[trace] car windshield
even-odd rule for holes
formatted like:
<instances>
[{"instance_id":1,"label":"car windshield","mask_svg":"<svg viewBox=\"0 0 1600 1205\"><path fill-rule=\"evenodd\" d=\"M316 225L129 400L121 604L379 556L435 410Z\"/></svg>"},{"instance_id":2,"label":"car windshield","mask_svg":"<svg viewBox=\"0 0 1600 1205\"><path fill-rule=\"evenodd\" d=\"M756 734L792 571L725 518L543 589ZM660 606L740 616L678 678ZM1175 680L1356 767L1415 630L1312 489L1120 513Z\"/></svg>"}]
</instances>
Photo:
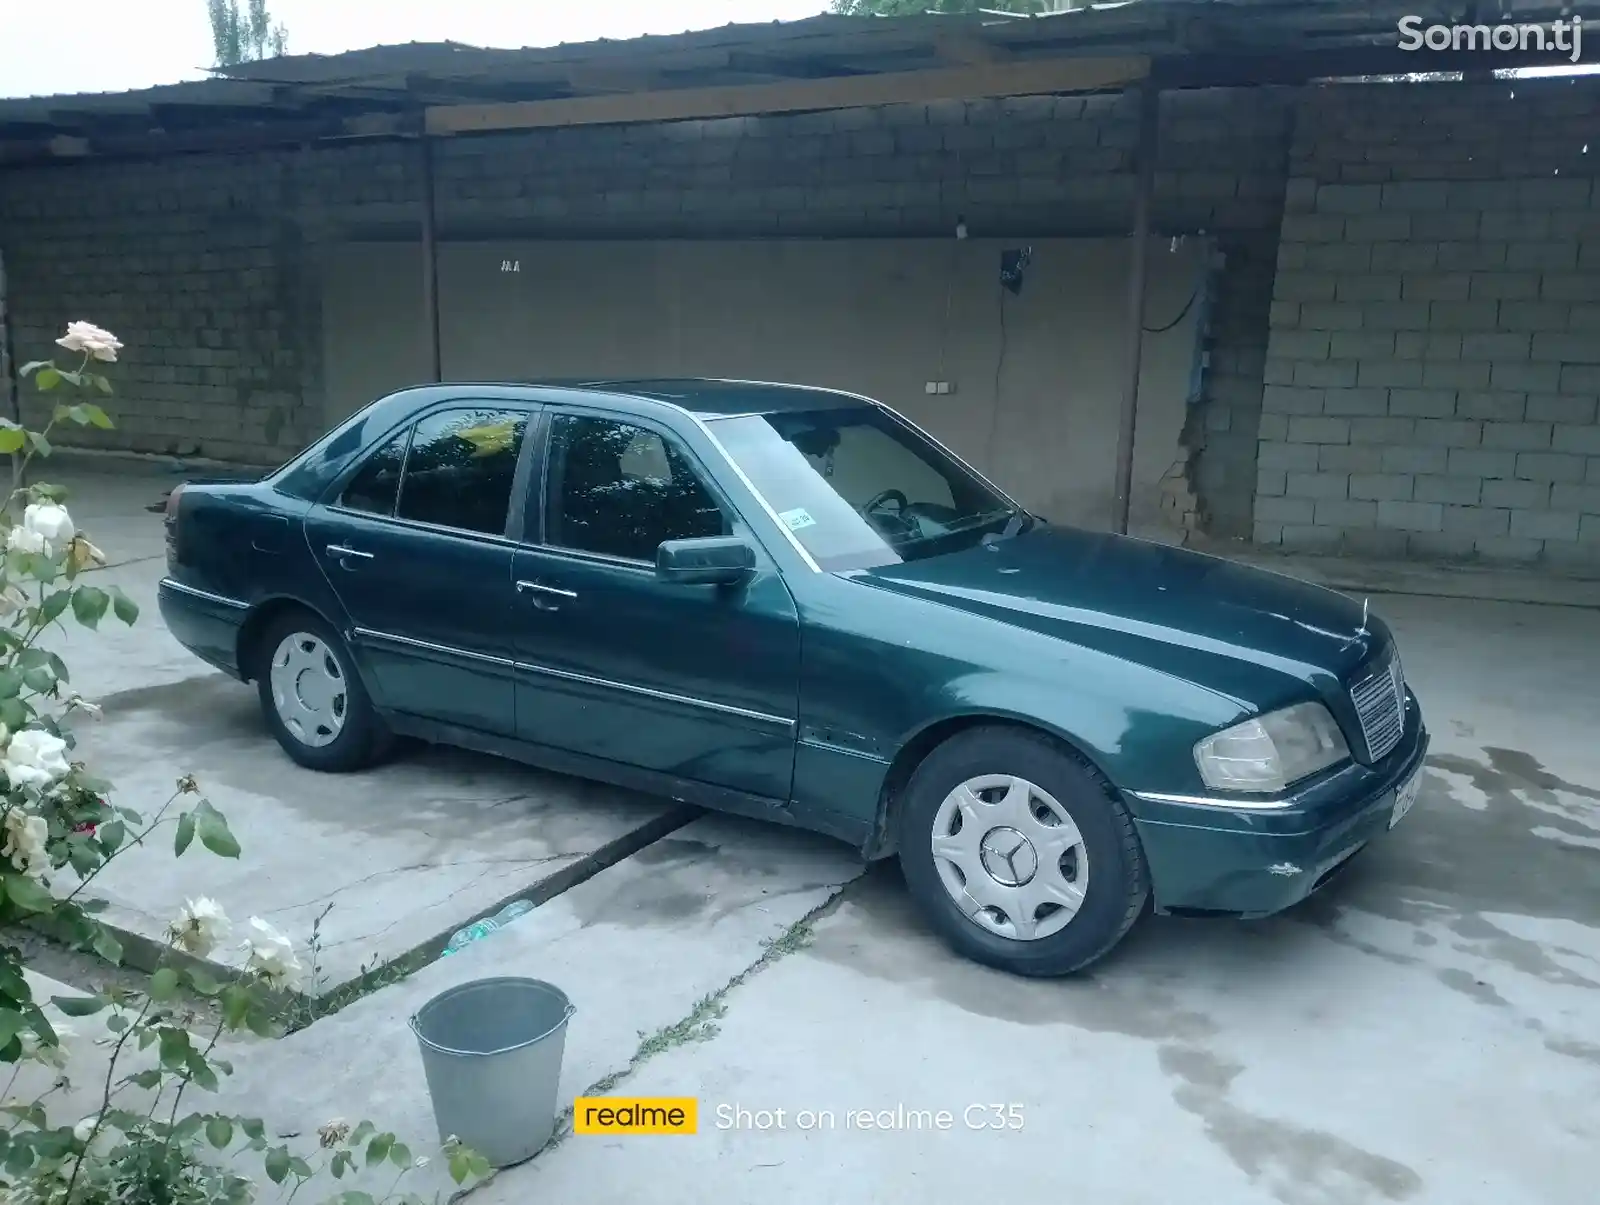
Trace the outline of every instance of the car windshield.
<instances>
[{"instance_id":1,"label":"car windshield","mask_svg":"<svg viewBox=\"0 0 1600 1205\"><path fill-rule=\"evenodd\" d=\"M708 425L736 465L824 572L867 568L922 559L973 545L989 534L1009 530L1018 508L914 427L874 404L714 419Z\"/></svg>"}]
</instances>

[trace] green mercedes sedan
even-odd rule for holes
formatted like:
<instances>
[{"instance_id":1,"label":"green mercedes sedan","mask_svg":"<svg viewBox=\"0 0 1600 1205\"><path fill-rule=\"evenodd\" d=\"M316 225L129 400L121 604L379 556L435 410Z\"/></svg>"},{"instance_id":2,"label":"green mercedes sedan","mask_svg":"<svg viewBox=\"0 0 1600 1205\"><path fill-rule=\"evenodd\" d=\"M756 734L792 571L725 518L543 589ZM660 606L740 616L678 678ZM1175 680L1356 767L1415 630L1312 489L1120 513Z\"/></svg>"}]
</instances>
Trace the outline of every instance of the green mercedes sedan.
<instances>
[{"instance_id":1,"label":"green mercedes sedan","mask_svg":"<svg viewBox=\"0 0 1600 1205\"><path fill-rule=\"evenodd\" d=\"M259 483L192 483L175 490L167 507L168 571L158 596L168 630L201 659L257 686L268 726L292 760L322 771L354 771L383 757L399 736L461 746L837 837L873 860L896 856L925 919L962 955L1027 976L1067 975L1106 955L1145 912L1266 916L1302 900L1402 819L1416 798L1428 737L1389 629L1364 604L1284 576L1161 545L1044 522L891 408L857 395L795 386L705 379L537 385L436 385L400 391L373 403Z\"/></svg>"}]
</instances>

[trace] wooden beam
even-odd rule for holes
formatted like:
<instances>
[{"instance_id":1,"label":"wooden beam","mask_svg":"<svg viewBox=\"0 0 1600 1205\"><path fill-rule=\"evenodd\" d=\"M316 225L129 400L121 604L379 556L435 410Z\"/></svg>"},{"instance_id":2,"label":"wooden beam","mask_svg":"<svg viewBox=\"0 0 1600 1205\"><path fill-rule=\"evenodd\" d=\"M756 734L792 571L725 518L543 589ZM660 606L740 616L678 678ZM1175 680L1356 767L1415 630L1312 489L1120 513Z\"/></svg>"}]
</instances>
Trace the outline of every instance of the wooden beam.
<instances>
[{"instance_id":1,"label":"wooden beam","mask_svg":"<svg viewBox=\"0 0 1600 1205\"><path fill-rule=\"evenodd\" d=\"M603 124L621 124L858 107L889 104L1086 91L1122 86L1148 76L1150 63L1146 57L1131 56L1112 58L1061 58L967 67L737 86L719 86L517 103L431 107L426 112L426 133L439 136L498 130Z\"/></svg>"}]
</instances>

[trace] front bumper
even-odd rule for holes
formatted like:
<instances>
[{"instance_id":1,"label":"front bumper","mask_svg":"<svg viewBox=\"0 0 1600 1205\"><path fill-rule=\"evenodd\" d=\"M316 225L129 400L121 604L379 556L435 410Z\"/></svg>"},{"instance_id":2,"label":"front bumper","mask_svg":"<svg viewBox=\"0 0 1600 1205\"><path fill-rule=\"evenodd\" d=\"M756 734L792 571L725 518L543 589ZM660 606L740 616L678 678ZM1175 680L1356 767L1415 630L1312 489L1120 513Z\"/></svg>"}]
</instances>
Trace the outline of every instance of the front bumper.
<instances>
[{"instance_id":1,"label":"front bumper","mask_svg":"<svg viewBox=\"0 0 1600 1205\"><path fill-rule=\"evenodd\" d=\"M1411 697L1405 736L1391 754L1372 766L1351 764L1298 792L1273 809L1238 808L1225 801L1203 801L1156 794L1131 793L1128 797L1150 870L1155 906L1158 912L1215 913L1252 917L1276 913L1310 896L1369 843L1387 832L1398 790L1421 771L1430 740L1416 698Z\"/></svg>"}]
</instances>

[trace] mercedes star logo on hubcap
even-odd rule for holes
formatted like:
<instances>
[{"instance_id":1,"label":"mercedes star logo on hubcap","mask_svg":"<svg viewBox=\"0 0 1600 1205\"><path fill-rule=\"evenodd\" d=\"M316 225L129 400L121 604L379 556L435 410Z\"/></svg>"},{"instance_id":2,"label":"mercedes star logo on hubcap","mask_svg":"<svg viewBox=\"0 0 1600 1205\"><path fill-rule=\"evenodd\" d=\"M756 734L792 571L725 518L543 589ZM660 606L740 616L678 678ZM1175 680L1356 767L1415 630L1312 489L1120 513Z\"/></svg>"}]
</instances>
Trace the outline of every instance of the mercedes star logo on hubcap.
<instances>
[{"instance_id":1,"label":"mercedes star logo on hubcap","mask_svg":"<svg viewBox=\"0 0 1600 1205\"><path fill-rule=\"evenodd\" d=\"M1037 854L1031 842L1017 829L997 826L984 836L980 846L980 858L984 869L997 883L1009 887L1023 886L1033 878L1038 868Z\"/></svg>"}]
</instances>

